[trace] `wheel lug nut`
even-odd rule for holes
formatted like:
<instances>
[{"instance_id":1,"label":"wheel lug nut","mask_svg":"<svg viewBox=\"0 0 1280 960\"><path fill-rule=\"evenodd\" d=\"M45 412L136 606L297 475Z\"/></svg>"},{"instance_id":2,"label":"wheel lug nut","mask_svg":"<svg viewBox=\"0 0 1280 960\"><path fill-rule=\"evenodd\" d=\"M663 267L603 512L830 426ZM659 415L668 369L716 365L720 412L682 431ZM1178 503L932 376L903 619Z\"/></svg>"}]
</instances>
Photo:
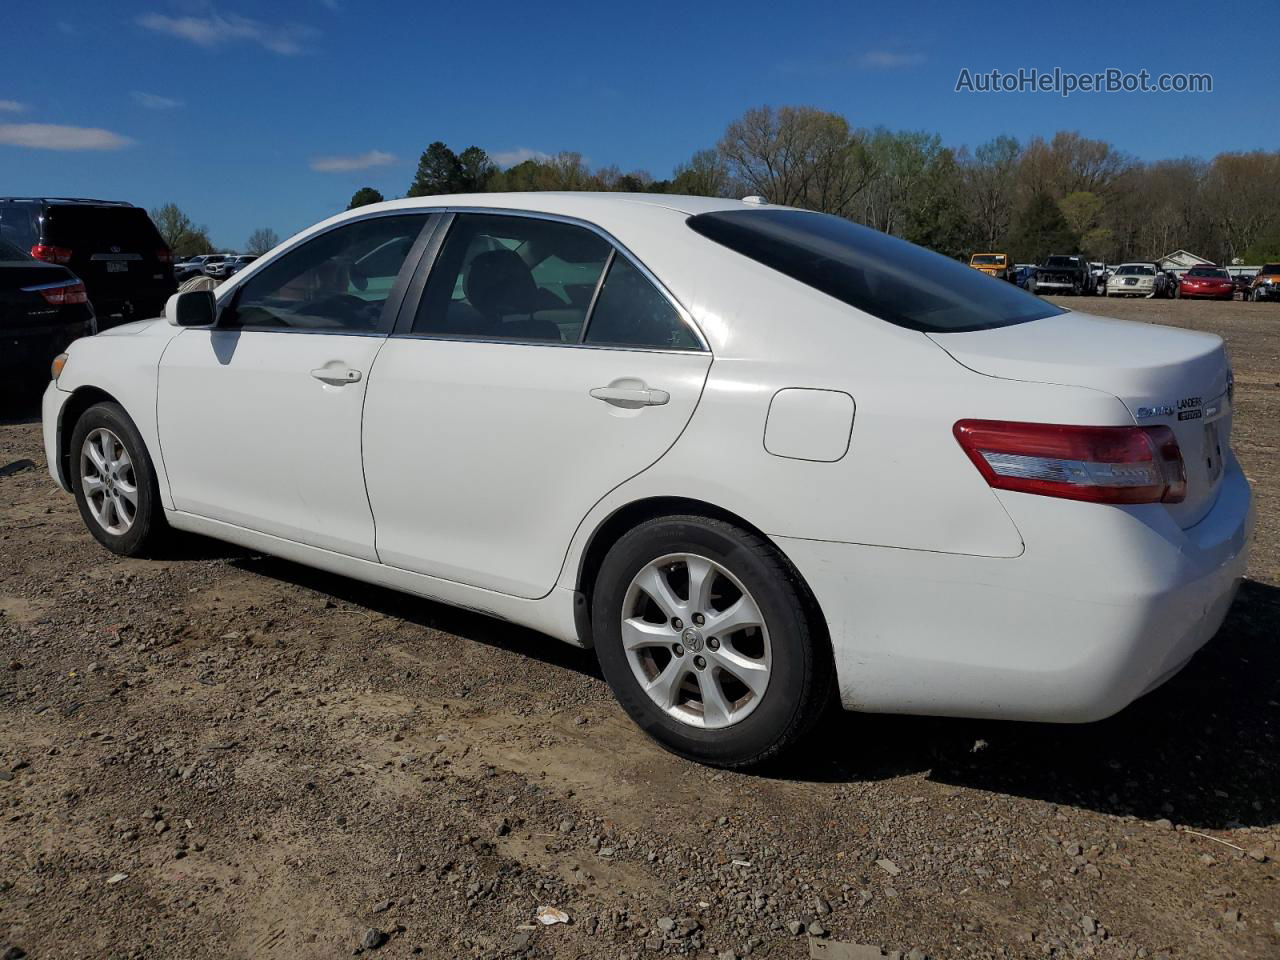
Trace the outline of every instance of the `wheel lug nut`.
<instances>
[{"instance_id":1,"label":"wheel lug nut","mask_svg":"<svg viewBox=\"0 0 1280 960\"><path fill-rule=\"evenodd\" d=\"M705 622L705 617L700 613L695 613L692 618L695 625L702 626Z\"/></svg>"},{"instance_id":2,"label":"wheel lug nut","mask_svg":"<svg viewBox=\"0 0 1280 960\"><path fill-rule=\"evenodd\" d=\"M695 656L694 661L695 665L699 670L704 669L706 665L706 661L704 657L700 656Z\"/></svg>"},{"instance_id":3,"label":"wheel lug nut","mask_svg":"<svg viewBox=\"0 0 1280 960\"><path fill-rule=\"evenodd\" d=\"M674 655L678 657L683 656L684 652L684 647L680 644L675 644L673 647L673 651Z\"/></svg>"},{"instance_id":4,"label":"wheel lug nut","mask_svg":"<svg viewBox=\"0 0 1280 960\"><path fill-rule=\"evenodd\" d=\"M671 623L672 628L676 630L680 630L684 627L683 621L679 618L672 618Z\"/></svg>"},{"instance_id":5,"label":"wheel lug nut","mask_svg":"<svg viewBox=\"0 0 1280 960\"><path fill-rule=\"evenodd\" d=\"M708 649L713 650L717 650L720 646L720 641L716 638L713 637L708 639L707 644Z\"/></svg>"}]
</instances>

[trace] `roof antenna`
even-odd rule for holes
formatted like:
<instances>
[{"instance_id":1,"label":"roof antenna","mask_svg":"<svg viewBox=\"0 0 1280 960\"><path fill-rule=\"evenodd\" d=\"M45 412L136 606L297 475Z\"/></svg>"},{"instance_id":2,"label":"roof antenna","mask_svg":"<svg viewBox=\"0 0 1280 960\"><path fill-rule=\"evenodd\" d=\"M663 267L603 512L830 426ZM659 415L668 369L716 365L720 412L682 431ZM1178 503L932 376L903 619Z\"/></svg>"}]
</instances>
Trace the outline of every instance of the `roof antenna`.
<instances>
[{"instance_id":1,"label":"roof antenna","mask_svg":"<svg viewBox=\"0 0 1280 960\"><path fill-rule=\"evenodd\" d=\"M741 202L756 205L763 205L769 203L765 197L757 195L750 195L742 198Z\"/></svg>"}]
</instances>

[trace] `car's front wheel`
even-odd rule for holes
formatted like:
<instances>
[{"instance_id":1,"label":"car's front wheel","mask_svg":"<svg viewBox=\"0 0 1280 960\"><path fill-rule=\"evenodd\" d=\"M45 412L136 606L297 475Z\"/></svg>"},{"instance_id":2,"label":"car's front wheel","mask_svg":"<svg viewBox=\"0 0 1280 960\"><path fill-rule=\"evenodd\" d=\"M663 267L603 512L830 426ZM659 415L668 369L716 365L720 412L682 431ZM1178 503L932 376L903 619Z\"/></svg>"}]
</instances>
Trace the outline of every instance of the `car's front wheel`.
<instances>
[{"instance_id":1,"label":"car's front wheel","mask_svg":"<svg viewBox=\"0 0 1280 960\"><path fill-rule=\"evenodd\" d=\"M603 561L592 595L593 634L602 671L619 702L638 725L669 750L691 759L726 767L746 767L770 760L803 737L830 702L833 672L830 650L795 570L766 539L725 522L696 516L679 516L650 520L621 537Z\"/></svg>"},{"instance_id":2,"label":"car's front wheel","mask_svg":"<svg viewBox=\"0 0 1280 960\"><path fill-rule=\"evenodd\" d=\"M77 421L72 433L69 462L72 487L83 521L97 540L114 553L126 556L145 555L156 547L168 530L159 500L153 465L137 428L122 407L111 401L91 406Z\"/></svg>"}]
</instances>

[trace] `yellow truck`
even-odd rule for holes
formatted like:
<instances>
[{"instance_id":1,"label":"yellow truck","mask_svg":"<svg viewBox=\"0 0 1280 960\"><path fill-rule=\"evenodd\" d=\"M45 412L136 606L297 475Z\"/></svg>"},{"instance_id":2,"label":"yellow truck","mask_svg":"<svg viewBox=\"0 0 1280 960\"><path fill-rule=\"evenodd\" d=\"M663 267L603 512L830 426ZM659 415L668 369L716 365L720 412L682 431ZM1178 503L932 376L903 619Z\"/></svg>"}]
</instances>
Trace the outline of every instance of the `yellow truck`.
<instances>
[{"instance_id":1,"label":"yellow truck","mask_svg":"<svg viewBox=\"0 0 1280 960\"><path fill-rule=\"evenodd\" d=\"M1009 256L1004 253L975 253L970 257L969 266L989 275L1009 281L1013 280L1013 271Z\"/></svg>"}]
</instances>

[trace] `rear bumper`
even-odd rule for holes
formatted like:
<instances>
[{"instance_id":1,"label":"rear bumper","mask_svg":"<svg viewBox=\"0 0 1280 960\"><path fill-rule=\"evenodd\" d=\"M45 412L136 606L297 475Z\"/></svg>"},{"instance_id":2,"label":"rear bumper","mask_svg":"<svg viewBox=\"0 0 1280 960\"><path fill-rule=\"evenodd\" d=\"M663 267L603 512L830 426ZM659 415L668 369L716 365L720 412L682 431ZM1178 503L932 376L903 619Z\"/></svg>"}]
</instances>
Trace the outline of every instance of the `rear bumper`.
<instances>
[{"instance_id":1,"label":"rear bumper","mask_svg":"<svg viewBox=\"0 0 1280 960\"><path fill-rule=\"evenodd\" d=\"M778 538L778 543L809 582L828 621L843 706L856 710L1061 722L1086 722L1112 715L1175 673L1220 628L1244 572L1253 516L1249 485L1232 457L1215 506L1194 528L1180 530L1162 506L1106 507L1020 494L1001 495L1027 544L1025 554L1015 559L994 559Z\"/></svg>"}]
</instances>

